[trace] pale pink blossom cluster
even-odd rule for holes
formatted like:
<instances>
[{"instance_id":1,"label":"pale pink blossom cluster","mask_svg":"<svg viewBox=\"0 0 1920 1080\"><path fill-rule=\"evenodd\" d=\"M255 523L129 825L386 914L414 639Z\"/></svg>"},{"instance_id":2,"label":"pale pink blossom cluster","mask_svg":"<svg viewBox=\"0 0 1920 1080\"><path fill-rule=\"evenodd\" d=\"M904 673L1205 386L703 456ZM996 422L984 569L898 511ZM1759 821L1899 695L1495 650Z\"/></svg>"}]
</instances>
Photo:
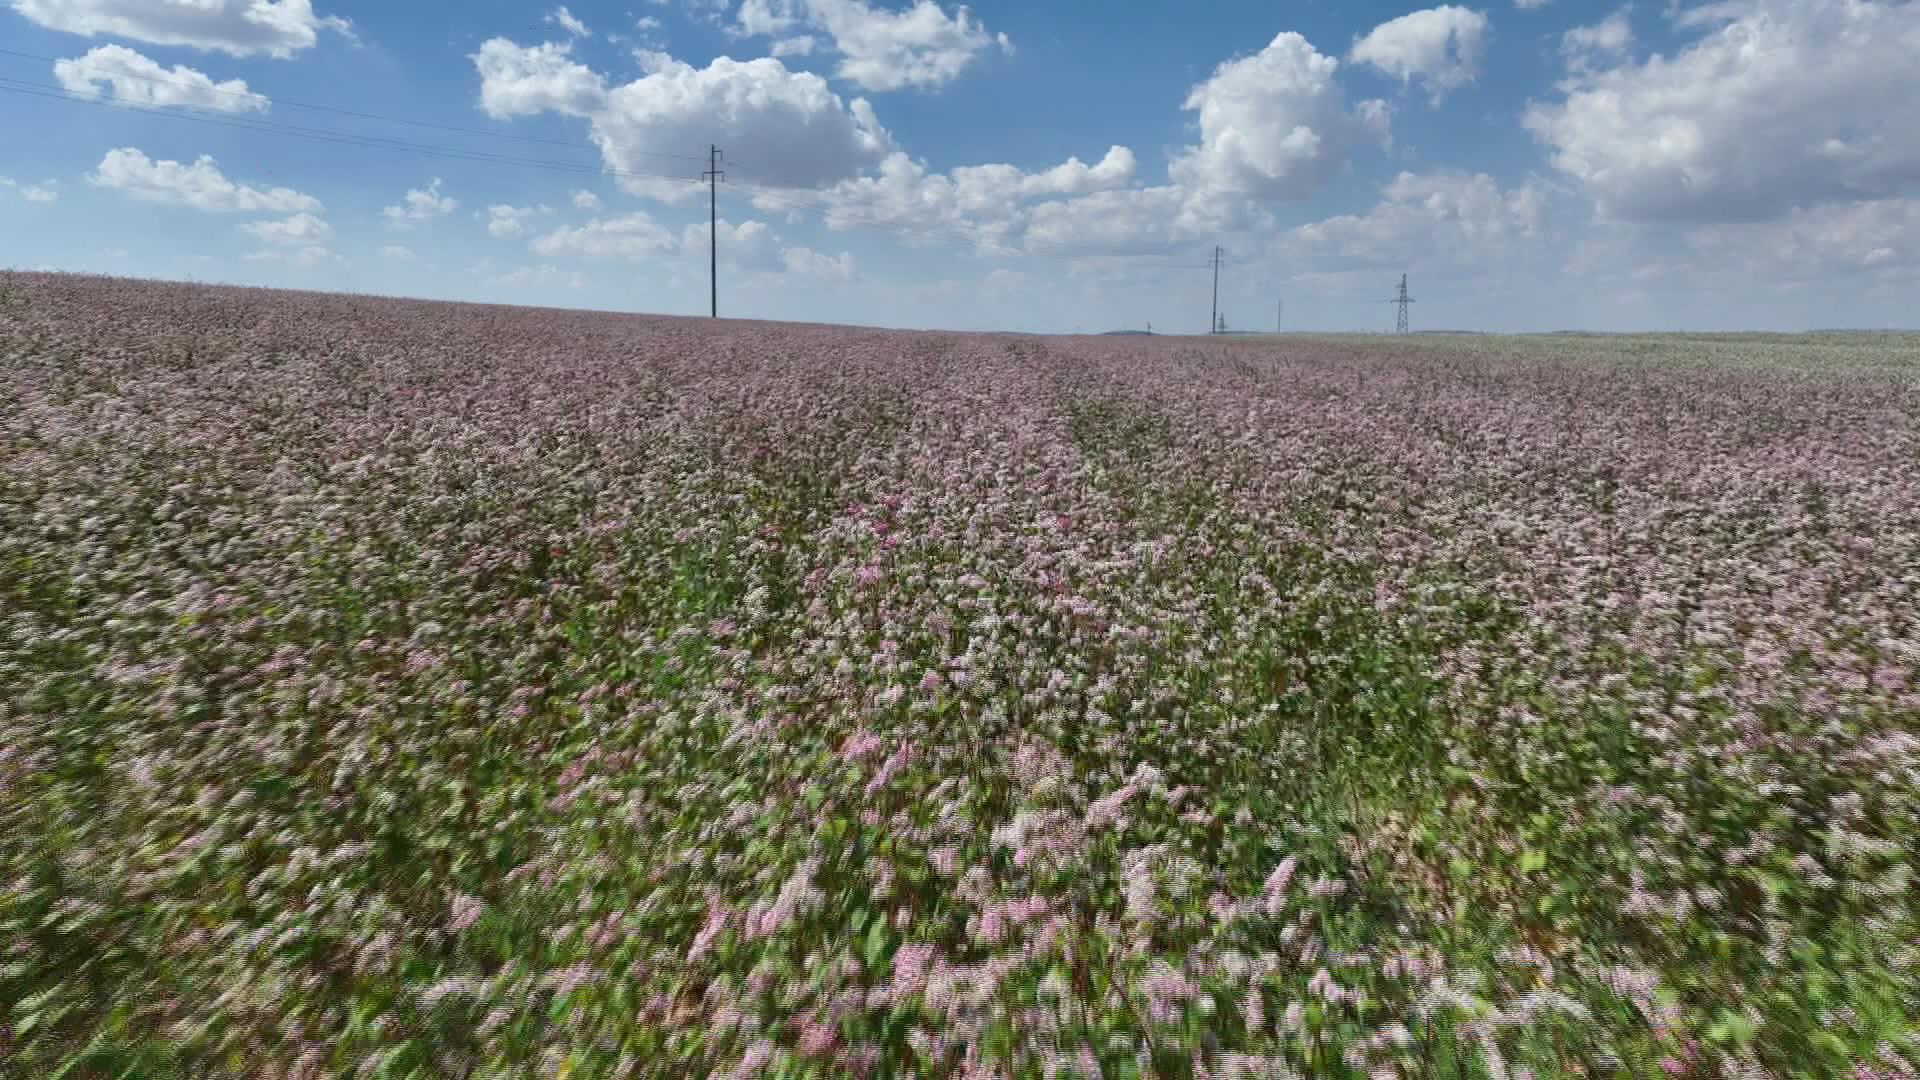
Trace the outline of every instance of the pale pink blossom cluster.
<instances>
[{"instance_id":1,"label":"pale pink blossom cluster","mask_svg":"<svg viewBox=\"0 0 1920 1080\"><path fill-rule=\"evenodd\" d=\"M1471 1075L1913 1075L1920 818L1920 351L1909 338L1047 339L650 318L0 273L0 827L0 1054L24 1076L162 1061L186 1075L1423 1076L1443 1060Z\"/></svg>"}]
</instances>

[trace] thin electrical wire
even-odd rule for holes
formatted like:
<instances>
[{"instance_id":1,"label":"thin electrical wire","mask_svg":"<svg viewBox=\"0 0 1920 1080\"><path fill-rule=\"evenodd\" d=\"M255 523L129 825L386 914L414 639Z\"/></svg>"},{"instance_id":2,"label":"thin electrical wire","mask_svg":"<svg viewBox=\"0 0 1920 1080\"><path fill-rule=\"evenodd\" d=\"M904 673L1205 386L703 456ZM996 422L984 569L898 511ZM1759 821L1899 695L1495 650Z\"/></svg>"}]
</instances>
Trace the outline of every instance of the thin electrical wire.
<instances>
[{"instance_id":1,"label":"thin electrical wire","mask_svg":"<svg viewBox=\"0 0 1920 1080\"><path fill-rule=\"evenodd\" d=\"M285 106L375 121L477 136L598 151L594 143L576 140L563 140L493 131L410 119L290 100L254 92L229 91L183 80L131 73L115 73L113 77L139 79L147 82L191 88L197 93L212 93L244 99L264 97L274 106ZM640 156L702 162L707 162L704 156L652 151L632 151ZM56 63L62 62L57 58L0 48L0 55Z\"/></svg>"},{"instance_id":2,"label":"thin electrical wire","mask_svg":"<svg viewBox=\"0 0 1920 1080\"><path fill-rule=\"evenodd\" d=\"M965 242L997 253L1031 258L1084 259L1114 259L1137 260L1141 256L1121 255L1078 256L1045 254L1022 248L1013 248L996 241L985 239L958 226L908 226L895 223L867 221L845 221L845 227L880 229ZM824 214L840 208L839 204L825 200L796 197L788 191L771 189L761 185L736 184L758 197L779 204L817 210ZM1165 269L1170 270L1211 269L1213 264L1145 264L1130 261L1127 268L1144 270ZM739 169L738 163L730 160L729 167Z\"/></svg>"},{"instance_id":3,"label":"thin electrical wire","mask_svg":"<svg viewBox=\"0 0 1920 1080\"><path fill-rule=\"evenodd\" d=\"M888 222L843 219L838 226L828 221L828 228L862 228L888 231L904 235L969 244L988 253L1012 256L1034 257L1036 253L1008 246L969 232L959 227L934 225L912 226ZM787 192L754 185L736 185L752 194L756 198L799 210L813 210L825 215L838 208L838 204L825 200L798 198Z\"/></svg>"},{"instance_id":4,"label":"thin electrical wire","mask_svg":"<svg viewBox=\"0 0 1920 1080\"><path fill-rule=\"evenodd\" d=\"M612 169L600 166L526 158L426 144L380 136L307 127L219 111L215 116L195 106L157 107L103 99L50 84L0 77L0 83L13 84L13 92L196 120L221 126L308 138L340 144L391 149L452 159L517 165L555 170L695 183L694 178ZM382 115L269 97L273 103L332 114L445 131L598 151L594 144L517 135ZM983 252L1009 256L1035 257L1037 253L1008 246L957 226L911 226L888 222L846 221L845 226L889 231L897 234L966 243ZM752 191L756 198L788 207L810 209L826 214L840 207L830 201L797 197L789 190L778 190L759 185L738 185ZM253 92L229 91L155 75L119 73L123 77L164 85L190 86L196 91L251 100L258 95ZM0 47L0 54L58 64L57 58ZM706 162L704 157L659 152L633 151L636 155ZM728 158L728 168L751 172L755 169ZM1185 264L1165 269L1194 269Z\"/></svg>"},{"instance_id":5,"label":"thin electrical wire","mask_svg":"<svg viewBox=\"0 0 1920 1080\"><path fill-rule=\"evenodd\" d=\"M1033 253L1021 249L1011 248L957 226L937 225L910 226L887 222L843 220L845 226L881 229L966 242L981 248L994 249L997 253L1029 256ZM753 193L755 197L791 207L815 210L825 214L843 207L830 200L800 196L787 189L776 189L765 185L734 184L739 188ZM736 161L728 159L729 169L751 172L755 170L741 166Z\"/></svg>"},{"instance_id":6,"label":"thin electrical wire","mask_svg":"<svg viewBox=\"0 0 1920 1080\"><path fill-rule=\"evenodd\" d=\"M146 114L218 126L365 148L395 150L419 155L490 164L501 164L586 175L598 175L693 184L701 182L695 178L616 169L603 165L562 162L415 143L408 141L297 126L221 114L211 115L185 107L156 107L80 96L31 83L0 77L0 87L0 91L42 98Z\"/></svg>"},{"instance_id":7,"label":"thin electrical wire","mask_svg":"<svg viewBox=\"0 0 1920 1080\"><path fill-rule=\"evenodd\" d=\"M196 121L215 125L363 147L387 149L454 160L511 165L584 174L696 183L697 178L615 169L602 165L553 161L426 144L381 136L306 127L216 110L214 116L196 106L148 106L76 93L62 86L0 76L0 90ZM505 140L600 151L593 143L512 134L364 112L240 91L231 91L161 76L120 72L117 76L249 100L259 96L279 105L373 121ZM1012 247L957 226L920 225L842 219L840 227L879 230L904 235L969 244L982 253L1030 258L1048 257L1030 250ZM828 200L799 197L790 190L743 184L757 198L796 209L810 209L826 216L842 206ZM1127 262L1127 269L1170 270L1212 269L1212 264L1147 264ZM708 163L705 156L629 150L638 156ZM0 55L58 64L58 58L0 47ZM734 159L725 159L728 168L752 173L757 169ZM1139 256L1077 256L1083 259L1135 259ZM1221 266L1242 265L1236 261Z\"/></svg>"},{"instance_id":8,"label":"thin electrical wire","mask_svg":"<svg viewBox=\"0 0 1920 1080\"><path fill-rule=\"evenodd\" d=\"M314 128L225 113L209 114L206 110L188 106L152 106L81 95L51 85L0 77L0 91L197 122L223 127L375 149L386 149L453 160L512 165L563 172L697 184L703 182L694 178L616 169L602 165L562 162L433 145L404 140ZM1018 256L1033 254L993 243L955 229L905 226L891 223L861 222L856 226L999 248L1001 254ZM791 206L827 210L831 204L799 200L791 195L752 185L738 185L766 198Z\"/></svg>"},{"instance_id":9,"label":"thin electrical wire","mask_svg":"<svg viewBox=\"0 0 1920 1080\"><path fill-rule=\"evenodd\" d=\"M60 87L0 76L0 92L159 116L236 129L370 149L383 149L451 160L508 165L574 174L698 184L704 181L694 178L535 158L425 144L406 140L303 126L222 112L211 113L193 106L152 106L78 94ZM839 224L829 221L827 227L877 230L908 236L966 244L990 254L1031 259L1107 259L1134 260L1139 256L1085 256L1051 255L1009 246L956 226L912 226L899 223L842 219ZM825 216L841 206L829 200L799 196L790 189L776 189L754 184L736 184L756 198L798 210L812 210ZM1123 265L1130 270L1177 270L1210 269L1212 264L1145 264L1130 261ZM354 115L351 111L312 106L316 109ZM32 57L16 51L0 49L0 54ZM740 168L737 162L728 161L729 168Z\"/></svg>"}]
</instances>

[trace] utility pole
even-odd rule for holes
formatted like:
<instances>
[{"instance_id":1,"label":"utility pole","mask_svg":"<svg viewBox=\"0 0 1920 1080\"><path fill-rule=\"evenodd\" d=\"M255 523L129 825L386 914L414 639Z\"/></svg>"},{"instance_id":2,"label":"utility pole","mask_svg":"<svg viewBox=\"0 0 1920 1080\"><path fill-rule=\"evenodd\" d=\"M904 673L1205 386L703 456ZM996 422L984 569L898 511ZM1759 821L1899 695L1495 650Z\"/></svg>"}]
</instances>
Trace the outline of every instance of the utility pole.
<instances>
[{"instance_id":1,"label":"utility pole","mask_svg":"<svg viewBox=\"0 0 1920 1080\"><path fill-rule=\"evenodd\" d=\"M702 174L702 178L710 182L710 317L717 318L717 184L723 177L720 167L720 152L715 145L710 145L710 169Z\"/></svg>"},{"instance_id":2,"label":"utility pole","mask_svg":"<svg viewBox=\"0 0 1920 1080\"><path fill-rule=\"evenodd\" d=\"M1213 287L1212 314L1210 318L1210 333L1219 334L1218 291L1218 282L1222 251L1220 247L1216 245L1213 262Z\"/></svg>"},{"instance_id":3,"label":"utility pole","mask_svg":"<svg viewBox=\"0 0 1920 1080\"><path fill-rule=\"evenodd\" d=\"M1281 333L1283 323L1284 305L1284 298L1277 300L1276 319L1276 334Z\"/></svg>"},{"instance_id":4,"label":"utility pole","mask_svg":"<svg viewBox=\"0 0 1920 1080\"><path fill-rule=\"evenodd\" d=\"M1408 296L1407 275L1403 273L1403 277L1398 289L1397 297L1388 302L1397 305L1398 309L1396 325L1396 333L1406 334L1409 328L1408 313L1408 305L1416 301Z\"/></svg>"}]
</instances>

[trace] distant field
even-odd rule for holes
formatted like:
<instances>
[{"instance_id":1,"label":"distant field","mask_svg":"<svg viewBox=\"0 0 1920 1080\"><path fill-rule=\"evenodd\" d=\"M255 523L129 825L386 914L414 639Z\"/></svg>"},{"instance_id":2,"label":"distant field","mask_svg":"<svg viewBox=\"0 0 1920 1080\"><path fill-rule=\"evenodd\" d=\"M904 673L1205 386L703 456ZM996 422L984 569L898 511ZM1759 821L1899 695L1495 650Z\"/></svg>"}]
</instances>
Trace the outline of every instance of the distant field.
<instances>
[{"instance_id":1,"label":"distant field","mask_svg":"<svg viewBox=\"0 0 1920 1080\"><path fill-rule=\"evenodd\" d=\"M975 1076L1190 1077L1915 1077L1920 1055L1920 348L1913 337L1002 338L563 312L0 273L0 1075L43 1077Z\"/></svg>"}]
</instances>

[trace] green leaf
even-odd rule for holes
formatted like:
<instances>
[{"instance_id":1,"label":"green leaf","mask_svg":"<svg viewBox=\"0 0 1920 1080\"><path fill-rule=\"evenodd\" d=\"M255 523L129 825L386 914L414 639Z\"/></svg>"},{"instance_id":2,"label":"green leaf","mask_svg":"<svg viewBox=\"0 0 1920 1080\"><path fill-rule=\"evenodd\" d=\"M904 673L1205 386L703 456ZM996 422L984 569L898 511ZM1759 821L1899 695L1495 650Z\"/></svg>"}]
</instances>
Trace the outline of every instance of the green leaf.
<instances>
[{"instance_id":1,"label":"green leaf","mask_svg":"<svg viewBox=\"0 0 1920 1080\"><path fill-rule=\"evenodd\" d=\"M1523 873L1530 873L1537 872L1545 868L1547 861L1545 854L1534 850L1527 850L1522 852L1520 860L1520 868Z\"/></svg>"},{"instance_id":2,"label":"green leaf","mask_svg":"<svg viewBox=\"0 0 1920 1080\"><path fill-rule=\"evenodd\" d=\"M1751 1043L1756 1027L1744 1014L1729 1010L1722 1010L1706 1034L1709 1040L1725 1044L1730 1043L1736 1046L1745 1046Z\"/></svg>"},{"instance_id":3,"label":"green leaf","mask_svg":"<svg viewBox=\"0 0 1920 1080\"><path fill-rule=\"evenodd\" d=\"M1810 1041L1814 1046L1833 1058L1843 1061L1851 1057L1851 1051L1845 1040L1829 1031L1818 1031L1810 1036Z\"/></svg>"}]
</instances>

